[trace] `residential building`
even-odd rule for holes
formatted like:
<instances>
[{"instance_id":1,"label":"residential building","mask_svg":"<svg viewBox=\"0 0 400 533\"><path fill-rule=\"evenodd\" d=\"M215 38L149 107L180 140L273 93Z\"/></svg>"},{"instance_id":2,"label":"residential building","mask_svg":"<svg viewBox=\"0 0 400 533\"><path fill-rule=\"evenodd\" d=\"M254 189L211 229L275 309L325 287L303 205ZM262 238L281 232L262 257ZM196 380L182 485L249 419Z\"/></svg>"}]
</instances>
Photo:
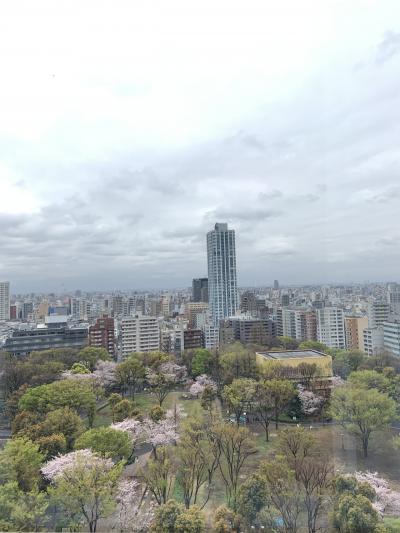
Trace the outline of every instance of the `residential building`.
<instances>
[{"instance_id":1,"label":"residential building","mask_svg":"<svg viewBox=\"0 0 400 533\"><path fill-rule=\"evenodd\" d=\"M195 278L192 282L192 302L208 302L208 278Z\"/></svg>"},{"instance_id":2,"label":"residential building","mask_svg":"<svg viewBox=\"0 0 400 533\"><path fill-rule=\"evenodd\" d=\"M6 281L2 281L4 282L0 282L0 321L5 321L10 320L10 283Z\"/></svg>"},{"instance_id":3,"label":"residential building","mask_svg":"<svg viewBox=\"0 0 400 533\"><path fill-rule=\"evenodd\" d=\"M388 319L390 312L390 304L387 302L376 300L369 303L367 312L368 316L368 327L373 328L380 326L382 326L384 322Z\"/></svg>"},{"instance_id":4,"label":"residential building","mask_svg":"<svg viewBox=\"0 0 400 533\"><path fill-rule=\"evenodd\" d=\"M199 314L206 314L209 308L209 304L204 302L188 302L185 306L185 315L188 321L190 329L196 327L196 316Z\"/></svg>"},{"instance_id":5,"label":"residential building","mask_svg":"<svg viewBox=\"0 0 400 533\"><path fill-rule=\"evenodd\" d=\"M156 351L160 349L160 330L157 317L153 317L144 315L135 315L137 316L123 318L121 321L121 353L122 357L125 357L131 353L136 352L145 352Z\"/></svg>"},{"instance_id":6,"label":"residential building","mask_svg":"<svg viewBox=\"0 0 400 533\"><path fill-rule=\"evenodd\" d=\"M95 324L89 327L89 345L94 347L106 349L109 354L113 357L115 353L115 343L114 322L114 318L103 316L102 318L98 318Z\"/></svg>"},{"instance_id":7,"label":"residential building","mask_svg":"<svg viewBox=\"0 0 400 533\"><path fill-rule=\"evenodd\" d=\"M184 331L184 350L203 348L203 334L201 329L188 329Z\"/></svg>"},{"instance_id":8,"label":"residential building","mask_svg":"<svg viewBox=\"0 0 400 533\"><path fill-rule=\"evenodd\" d=\"M345 319L345 326L346 348L353 350L364 350L364 335L363 333L366 328L368 328L368 317L366 316L358 317L360 316L346 316Z\"/></svg>"},{"instance_id":9,"label":"residential building","mask_svg":"<svg viewBox=\"0 0 400 533\"><path fill-rule=\"evenodd\" d=\"M321 309L317 309L317 340L330 348L345 349L345 332L344 313L342 309L337 307L325 307Z\"/></svg>"},{"instance_id":10,"label":"residential building","mask_svg":"<svg viewBox=\"0 0 400 533\"><path fill-rule=\"evenodd\" d=\"M244 344L267 344L269 339L274 336L276 336L276 324L270 319L260 319L245 315L243 316L233 317L221 322L220 331L221 344L227 344L230 342L238 341Z\"/></svg>"},{"instance_id":11,"label":"residential building","mask_svg":"<svg viewBox=\"0 0 400 533\"><path fill-rule=\"evenodd\" d=\"M393 317L389 317L389 319L383 323L384 349L396 357L400 357L400 319Z\"/></svg>"},{"instance_id":12,"label":"residential building","mask_svg":"<svg viewBox=\"0 0 400 533\"><path fill-rule=\"evenodd\" d=\"M363 350L366 354L370 356L382 354L384 350L384 337L383 326L373 328L365 328L363 331Z\"/></svg>"},{"instance_id":13,"label":"residential building","mask_svg":"<svg viewBox=\"0 0 400 533\"><path fill-rule=\"evenodd\" d=\"M207 233L208 282L210 311L212 320L215 325L219 325L219 320L235 315L238 308L238 299L236 267L235 230L228 230L228 224L224 223L215 223L215 229Z\"/></svg>"},{"instance_id":14,"label":"residential building","mask_svg":"<svg viewBox=\"0 0 400 533\"><path fill-rule=\"evenodd\" d=\"M211 324L205 324L202 326L203 340L203 347L209 350L216 349L219 345L219 327Z\"/></svg>"}]
</instances>

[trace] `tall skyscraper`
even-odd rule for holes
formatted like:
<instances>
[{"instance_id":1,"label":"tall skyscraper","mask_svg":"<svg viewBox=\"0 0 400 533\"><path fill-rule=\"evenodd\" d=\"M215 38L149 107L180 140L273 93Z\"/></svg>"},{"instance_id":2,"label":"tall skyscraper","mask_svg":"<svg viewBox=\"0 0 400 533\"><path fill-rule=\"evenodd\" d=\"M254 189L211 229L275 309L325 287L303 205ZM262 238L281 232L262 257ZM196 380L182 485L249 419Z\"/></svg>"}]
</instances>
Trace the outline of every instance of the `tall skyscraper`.
<instances>
[{"instance_id":1,"label":"tall skyscraper","mask_svg":"<svg viewBox=\"0 0 400 533\"><path fill-rule=\"evenodd\" d=\"M228 230L228 225L225 223L215 223L215 229L207 233L208 278L209 302L211 316L214 324L218 326L220 320L234 315L238 308L238 298L236 268L235 230Z\"/></svg>"},{"instance_id":2,"label":"tall skyscraper","mask_svg":"<svg viewBox=\"0 0 400 533\"><path fill-rule=\"evenodd\" d=\"M195 278L192 282L192 302L208 302L208 278Z\"/></svg>"},{"instance_id":3,"label":"tall skyscraper","mask_svg":"<svg viewBox=\"0 0 400 533\"><path fill-rule=\"evenodd\" d=\"M9 282L0 282L0 320L10 320L10 286Z\"/></svg>"}]
</instances>

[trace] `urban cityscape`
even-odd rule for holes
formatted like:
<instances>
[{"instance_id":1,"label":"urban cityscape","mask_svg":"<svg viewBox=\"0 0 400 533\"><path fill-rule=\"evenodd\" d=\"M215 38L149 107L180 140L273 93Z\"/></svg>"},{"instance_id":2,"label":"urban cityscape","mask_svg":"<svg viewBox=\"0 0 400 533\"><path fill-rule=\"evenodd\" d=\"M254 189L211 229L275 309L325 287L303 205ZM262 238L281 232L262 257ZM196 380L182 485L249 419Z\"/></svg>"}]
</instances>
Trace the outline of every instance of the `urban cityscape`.
<instances>
[{"instance_id":1,"label":"urban cityscape","mask_svg":"<svg viewBox=\"0 0 400 533\"><path fill-rule=\"evenodd\" d=\"M160 350L178 357L187 349L216 349L220 346L238 341L245 344L267 344L268 339L285 336L299 341L317 341L332 349L357 349L368 355L375 355L385 352L400 358L400 284L395 282L332 286L281 287L277 279L268 286L257 288L237 288L235 233L226 223L216 223L215 228L206 235L207 250L208 277L193 278L191 288L151 292L137 291L105 293L86 293L78 289L72 294L47 294L11 295L9 281L0 281L0 315L1 349L13 355L25 355L37 350L68 347L81 348L87 345L105 349L117 361L134 352L148 352Z\"/></svg>"},{"instance_id":2,"label":"urban cityscape","mask_svg":"<svg viewBox=\"0 0 400 533\"><path fill-rule=\"evenodd\" d=\"M0 95L0 532L149 533L400 533L400 226L397 222L400 205L400 4L398 0L201 0L84 0L17 0L3 2L0 19L1 90Z\"/></svg>"}]
</instances>

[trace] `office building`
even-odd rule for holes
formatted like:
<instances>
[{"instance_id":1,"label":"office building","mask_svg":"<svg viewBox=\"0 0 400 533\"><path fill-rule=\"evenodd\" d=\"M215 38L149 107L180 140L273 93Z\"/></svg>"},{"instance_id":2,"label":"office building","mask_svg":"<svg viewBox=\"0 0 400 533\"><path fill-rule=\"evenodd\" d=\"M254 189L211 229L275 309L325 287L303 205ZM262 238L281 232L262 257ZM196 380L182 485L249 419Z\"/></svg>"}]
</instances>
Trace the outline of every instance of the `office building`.
<instances>
[{"instance_id":1,"label":"office building","mask_svg":"<svg viewBox=\"0 0 400 533\"><path fill-rule=\"evenodd\" d=\"M33 302L23 302L22 307L22 317L21 315L22 320L28 320L28 318L32 318L33 310Z\"/></svg>"},{"instance_id":2,"label":"office building","mask_svg":"<svg viewBox=\"0 0 400 533\"><path fill-rule=\"evenodd\" d=\"M279 290L279 282L278 280L274 280L273 286L274 290Z\"/></svg>"},{"instance_id":3,"label":"office building","mask_svg":"<svg viewBox=\"0 0 400 533\"><path fill-rule=\"evenodd\" d=\"M109 354L113 357L115 353L115 344L114 323L114 319L106 316L101 317L103 318L98 318L95 324L89 327L89 345L94 347L106 349Z\"/></svg>"},{"instance_id":4,"label":"office building","mask_svg":"<svg viewBox=\"0 0 400 533\"><path fill-rule=\"evenodd\" d=\"M192 302L208 302L208 278L195 278L192 282Z\"/></svg>"},{"instance_id":5,"label":"office building","mask_svg":"<svg viewBox=\"0 0 400 533\"><path fill-rule=\"evenodd\" d=\"M10 286L9 282L0 282L0 321L10 320Z\"/></svg>"},{"instance_id":6,"label":"office building","mask_svg":"<svg viewBox=\"0 0 400 533\"><path fill-rule=\"evenodd\" d=\"M65 348L73 348L80 349L87 345L88 335L88 331L87 327L77 326L69 326L67 323L67 317L55 316L53 317L46 317L46 323L36 327L27 327L22 329L14 330L12 336L7 339L4 345L3 350L8 353L15 355L25 355L35 351L50 349Z\"/></svg>"},{"instance_id":7,"label":"office building","mask_svg":"<svg viewBox=\"0 0 400 533\"><path fill-rule=\"evenodd\" d=\"M122 357L125 357L131 353L138 352L145 352L156 351L160 349L160 330L158 320L156 317L137 315L138 316L123 318L121 321L121 353Z\"/></svg>"},{"instance_id":8,"label":"office building","mask_svg":"<svg viewBox=\"0 0 400 533\"><path fill-rule=\"evenodd\" d=\"M383 336L384 350L397 357L400 357L400 320L397 318L391 317L383 323Z\"/></svg>"},{"instance_id":9,"label":"office building","mask_svg":"<svg viewBox=\"0 0 400 533\"><path fill-rule=\"evenodd\" d=\"M219 325L219 320L235 315L238 308L238 298L236 268L235 230L229 230L227 223L215 223L215 229L207 233L208 282L210 311L212 320L215 325Z\"/></svg>"},{"instance_id":10,"label":"office building","mask_svg":"<svg viewBox=\"0 0 400 533\"><path fill-rule=\"evenodd\" d=\"M345 325L346 347L347 349L356 350L364 350L364 331L368 326L368 317L349 316L345 318Z\"/></svg>"},{"instance_id":11,"label":"office building","mask_svg":"<svg viewBox=\"0 0 400 533\"><path fill-rule=\"evenodd\" d=\"M330 348L345 349L345 329L344 314L342 309L337 307L326 307L317 310L317 340Z\"/></svg>"}]
</instances>

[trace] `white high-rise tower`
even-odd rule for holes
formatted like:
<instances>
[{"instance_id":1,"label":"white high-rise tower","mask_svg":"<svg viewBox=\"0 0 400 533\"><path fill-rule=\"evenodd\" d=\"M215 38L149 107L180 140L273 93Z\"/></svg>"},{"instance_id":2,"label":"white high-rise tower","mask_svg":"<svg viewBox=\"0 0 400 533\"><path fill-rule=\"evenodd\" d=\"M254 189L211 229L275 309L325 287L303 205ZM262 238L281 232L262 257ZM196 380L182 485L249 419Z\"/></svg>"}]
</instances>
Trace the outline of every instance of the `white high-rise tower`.
<instances>
[{"instance_id":1,"label":"white high-rise tower","mask_svg":"<svg viewBox=\"0 0 400 533\"><path fill-rule=\"evenodd\" d=\"M10 320L10 286L9 282L0 282L0 320Z\"/></svg>"},{"instance_id":2,"label":"white high-rise tower","mask_svg":"<svg viewBox=\"0 0 400 533\"><path fill-rule=\"evenodd\" d=\"M236 267L235 230L228 230L228 225L225 223L215 223L215 229L207 233L208 278L209 302L210 313L214 324L218 326L220 320L235 314L238 308L238 297Z\"/></svg>"}]
</instances>

